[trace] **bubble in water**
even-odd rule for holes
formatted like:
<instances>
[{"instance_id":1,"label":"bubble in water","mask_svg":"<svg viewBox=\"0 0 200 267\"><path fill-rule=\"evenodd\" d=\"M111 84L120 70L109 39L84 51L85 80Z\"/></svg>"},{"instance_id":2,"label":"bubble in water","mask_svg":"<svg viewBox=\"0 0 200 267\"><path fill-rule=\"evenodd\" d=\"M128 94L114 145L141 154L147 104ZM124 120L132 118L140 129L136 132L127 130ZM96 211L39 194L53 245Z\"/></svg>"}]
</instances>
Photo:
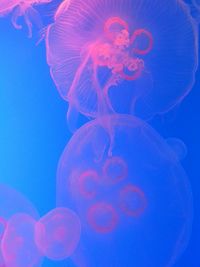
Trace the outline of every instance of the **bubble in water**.
<instances>
[{"instance_id":1,"label":"bubble in water","mask_svg":"<svg viewBox=\"0 0 200 267\"><path fill-rule=\"evenodd\" d=\"M109 115L92 121L86 124L76 132L64 150L59 163L57 175L57 205L65 206L74 210L80 218L82 229L80 243L72 258L78 266L103 267L101 266L154 267L173 266L176 260L186 248L190 235L192 220L192 196L189 182L177 156L165 140L160 137L149 125L130 115ZM105 125L110 124L110 131ZM111 142L110 133L112 133L112 146Z\"/></svg>"},{"instance_id":2,"label":"bubble in water","mask_svg":"<svg viewBox=\"0 0 200 267\"><path fill-rule=\"evenodd\" d=\"M47 54L47 60L50 67L52 77L61 96L70 103L68 118L70 124L76 120L75 109L89 117L97 117L101 115L115 112L120 113L132 113L145 118L151 117L155 114L166 112L180 102L190 91L194 83L195 73L197 66L197 55L198 33L196 23L191 16L188 6L181 0L174 0L166 1L158 0L154 1L148 0L119 0L117 5L113 0L100 0L94 1L84 0L67 0L62 3L55 15L55 22L48 27L46 38Z\"/></svg>"},{"instance_id":3,"label":"bubble in water","mask_svg":"<svg viewBox=\"0 0 200 267\"><path fill-rule=\"evenodd\" d=\"M6 266L13 267L28 267L26 266L32 267L41 266L42 257L34 242L34 236L35 232L34 230L36 221L30 215L22 213L17 213L8 220L4 235L3 236L1 244L1 249Z\"/></svg>"},{"instance_id":4,"label":"bubble in water","mask_svg":"<svg viewBox=\"0 0 200 267\"><path fill-rule=\"evenodd\" d=\"M57 208L52 210L44 216L38 221L36 225L35 236L35 241L39 249L43 255L50 259L55 260L62 260L72 255L78 244L80 237L81 228L79 219L77 215L71 210L66 208Z\"/></svg>"}]
</instances>

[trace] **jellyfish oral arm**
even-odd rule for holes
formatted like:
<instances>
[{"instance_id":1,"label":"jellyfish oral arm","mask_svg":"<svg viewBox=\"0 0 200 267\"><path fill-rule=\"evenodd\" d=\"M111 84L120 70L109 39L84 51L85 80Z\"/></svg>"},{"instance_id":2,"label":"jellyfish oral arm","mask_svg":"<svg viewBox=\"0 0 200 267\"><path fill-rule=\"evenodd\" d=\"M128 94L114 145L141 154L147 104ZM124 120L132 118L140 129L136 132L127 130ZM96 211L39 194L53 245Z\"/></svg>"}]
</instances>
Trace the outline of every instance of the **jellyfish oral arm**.
<instances>
[{"instance_id":1,"label":"jellyfish oral arm","mask_svg":"<svg viewBox=\"0 0 200 267\"><path fill-rule=\"evenodd\" d=\"M83 61L80 65L78 69L79 70L77 70L71 85L67 95L67 97L66 97L69 102L72 101L73 101L73 94L78 83L83 72L84 68L86 65L90 57L90 52L89 50L85 57Z\"/></svg>"},{"instance_id":2,"label":"jellyfish oral arm","mask_svg":"<svg viewBox=\"0 0 200 267\"><path fill-rule=\"evenodd\" d=\"M69 130L73 133L77 130L77 123L79 115L79 113L75 106L74 105L69 103L69 105L67 113L67 122Z\"/></svg>"},{"instance_id":3,"label":"jellyfish oral arm","mask_svg":"<svg viewBox=\"0 0 200 267\"><path fill-rule=\"evenodd\" d=\"M21 7L19 6L18 6L13 13L11 21L12 21L13 26L17 29L21 29L22 27L22 26L18 24L18 18L22 16L23 16L23 11Z\"/></svg>"}]
</instances>

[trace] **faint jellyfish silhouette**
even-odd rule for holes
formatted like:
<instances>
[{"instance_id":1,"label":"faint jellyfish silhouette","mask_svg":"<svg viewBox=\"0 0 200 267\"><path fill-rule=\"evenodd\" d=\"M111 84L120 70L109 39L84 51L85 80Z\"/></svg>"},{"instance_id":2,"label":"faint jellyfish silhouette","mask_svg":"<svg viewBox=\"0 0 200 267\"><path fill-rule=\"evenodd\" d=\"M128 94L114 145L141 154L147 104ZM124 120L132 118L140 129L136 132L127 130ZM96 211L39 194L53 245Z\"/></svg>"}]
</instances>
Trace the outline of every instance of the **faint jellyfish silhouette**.
<instances>
[{"instance_id":1,"label":"faint jellyfish silhouette","mask_svg":"<svg viewBox=\"0 0 200 267\"><path fill-rule=\"evenodd\" d=\"M1 244L6 230L7 224L9 220L14 214L19 213L24 213L28 214L34 218L34 219L38 219L39 217L37 210L35 208L32 203L16 190L6 185L2 184L0 184L0 204L1 202L0 209L0 244ZM0 250L0 265L4 265L4 261L2 253L2 250Z\"/></svg>"},{"instance_id":2,"label":"faint jellyfish silhouette","mask_svg":"<svg viewBox=\"0 0 200 267\"><path fill-rule=\"evenodd\" d=\"M86 124L77 131L67 145L60 159L57 174L57 206L67 206L75 211L80 218L82 229L80 243L72 257L77 266L101 267L99 266L154 267L173 266L177 259L185 249L189 240L192 222L192 196L189 182L177 156L165 140L148 125L134 116L115 114L96 119ZM113 143L110 147L110 133L104 125L108 123L112 129L113 137Z\"/></svg>"},{"instance_id":3,"label":"faint jellyfish silhouette","mask_svg":"<svg viewBox=\"0 0 200 267\"><path fill-rule=\"evenodd\" d=\"M53 0L5 0L1 0L0 5L0 16L4 16L11 12L12 12L12 22L13 26L17 29L21 29L22 25L18 23L18 19L23 16L26 24L28 28L28 36L32 38L32 24L34 23L36 26L41 27L42 25L41 19L39 14L34 7L36 5L45 4L50 2Z\"/></svg>"},{"instance_id":4,"label":"faint jellyfish silhouette","mask_svg":"<svg viewBox=\"0 0 200 267\"><path fill-rule=\"evenodd\" d=\"M176 155L179 160L183 160L186 157L187 153L187 148L184 142L180 139L173 137L169 138L167 138L166 141L168 145L169 145Z\"/></svg>"},{"instance_id":5,"label":"faint jellyfish silhouette","mask_svg":"<svg viewBox=\"0 0 200 267\"><path fill-rule=\"evenodd\" d=\"M200 1L198 0L191 0L190 3L187 4L190 6L191 13L193 17L196 21L199 26L200 20Z\"/></svg>"},{"instance_id":6,"label":"faint jellyfish silhouette","mask_svg":"<svg viewBox=\"0 0 200 267\"><path fill-rule=\"evenodd\" d=\"M192 0L193 5L197 8L198 11L200 11L200 1L198 0Z\"/></svg>"},{"instance_id":7,"label":"faint jellyfish silhouette","mask_svg":"<svg viewBox=\"0 0 200 267\"><path fill-rule=\"evenodd\" d=\"M44 216L37 222L35 230L35 241L39 249L43 255L50 259L55 260L62 260L67 258L72 255L78 244L80 237L81 230L80 221L78 217L72 210L65 208L60 207L52 210Z\"/></svg>"},{"instance_id":8,"label":"faint jellyfish silhouette","mask_svg":"<svg viewBox=\"0 0 200 267\"><path fill-rule=\"evenodd\" d=\"M101 115L115 112L120 113L132 113L145 118L151 117L155 114L166 112L180 102L189 92L193 86L197 64L197 47L198 41L197 26L190 14L188 6L181 1L172 0L167 1L164 6L162 0L153 1L149 0L119 0L118 6L114 4L112 0L100 0L94 1L72 0L63 2L55 15L55 22L49 26L46 35L47 61L50 67L51 75L60 94L70 105L68 117L69 127L77 118L77 111L89 117L97 117Z\"/></svg>"},{"instance_id":9,"label":"faint jellyfish silhouette","mask_svg":"<svg viewBox=\"0 0 200 267\"><path fill-rule=\"evenodd\" d=\"M35 244L34 240L35 226L36 221L30 215L23 213L17 213L8 220L5 232L2 239L1 245L1 249L6 266L13 267L25 267L29 266L30 267L41 266L42 257L38 249Z\"/></svg>"}]
</instances>

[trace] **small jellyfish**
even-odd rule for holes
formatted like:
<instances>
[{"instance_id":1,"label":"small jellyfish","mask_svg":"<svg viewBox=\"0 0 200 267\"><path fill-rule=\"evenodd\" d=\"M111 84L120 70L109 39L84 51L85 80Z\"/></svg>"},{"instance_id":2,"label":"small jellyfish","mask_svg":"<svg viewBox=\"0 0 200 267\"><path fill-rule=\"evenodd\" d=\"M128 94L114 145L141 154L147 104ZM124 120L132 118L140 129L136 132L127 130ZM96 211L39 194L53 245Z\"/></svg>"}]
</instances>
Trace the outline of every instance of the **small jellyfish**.
<instances>
[{"instance_id":1,"label":"small jellyfish","mask_svg":"<svg viewBox=\"0 0 200 267\"><path fill-rule=\"evenodd\" d=\"M28 214L22 213L17 213L8 220L6 228L1 243L1 249L6 266L13 267L28 267L26 266L32 267L41 266L42 255L40 253L34 241L35 227L36 220Z\"/></svg>"},{"instance_id":2,"label":"small jellyfish","mask_svg":"<svg viewBox=\"0 0 200 267\"><path fill-rule=\"evenodd\" d=\"M187 153L187 148L183 141L177 138L171 137L172 138L167 138L166 141L167 143L171 148L174 152L177 157L180 161L184 159L186 157Z\"/></svg>"},{"instance_id":3,"label":"small jellyfish","mask_svg":"<svg viewBox=\"0 0 200 267\"><path fill-rule=\"evenodd\" d=\"M104 114L120 113L127 114L131 113L144 118L150 118L156 114L166 112L179 103L190 91L194 83L197 66L198 34L196 23L191 16L188 6L181 0L169 0L164 5L162 0L119 0L117 5L111 0L98 0L94 1L86 0L67 0L62 2L54 17L55 21L48 27L46 36L47 60L50 67L51 75L60 94L69 104L68 118L69 126L77 119L76 113L77 111L89 117L95 118Z\"/></svg>"},{"instance_id":4,"label":"small jellyfish","mask_svg":"<svg viewBox=\"0 0 200 267\"><path fill-rule=\"evenodd\" d=\"M32 217L36 220L40 217L37 211L31 202L27 199L24 196L14 189L9 187L9 186L2 184L0 184L0 204L1 202L0 209L0 245L2 242L2 240L6 231L9 220L11 217L18 213L23 213L28 215ZM2 254L2 250L0 250L0 265L4 265L4 259ZM5 266L10 266L12 267L14 265L7 265ZM40 265L34 265L36 266L34 267L38 266ZM22 265L17 265L20 266L24 266Z\"/></svg>"},{"instance_id":5,"label":"small jellyfish","mask_svg":"<svg viewBox=\"0 0 200 267\"><path fill-rule=\"evenodd\" d=\"M193 212L191 188L187 177L176 154L164 139L146 123L131 115L112 114L91 121L76 131L72 138L67 145L60 159L57 174L57 205L68 207L78 214L81 224L81 236L79 244L72 257L77 267L88 266L93 267L112 266L119 267L123 266L130 267L172 267L188 245L191 232ZM110 132L113 134L113 143L110 147ZM112 130L108 133L107 122Z\"/></svg>"},{"instance_id":6,"label":"small jellyfish","mask_svg":"<svg viewBox=\"0 0 200 267\"><path fill-rule=\"evenodd\" d=\"M4 16L11 12L12 12L12 22L13 26L17 29L21 29L22 25L18 23L18 19L23 16L26 24L28 28L28 36L32 38L32 25L33 23L37 26L41 27L42 25L41 19L39 14L34 7L36 5L45 4L50 2L53 0L5 0L1 0L0 5L0 16Z\"/></svg>"},{"instance_id":7,"label":"small jellyfish","mask_svg":"<svg viewBox=\"0 0 200 267\"><path fill-rule=\"evenodd\" d=\"M80 234L81 230L80 221L78 217L72 210L65 208L60 207L52 210L38 221L35 228L35 241L41 253L48 258L52 260L62 260L67 258L72 255L78 244L80 238Z\"/></svg>"}]
</instances>

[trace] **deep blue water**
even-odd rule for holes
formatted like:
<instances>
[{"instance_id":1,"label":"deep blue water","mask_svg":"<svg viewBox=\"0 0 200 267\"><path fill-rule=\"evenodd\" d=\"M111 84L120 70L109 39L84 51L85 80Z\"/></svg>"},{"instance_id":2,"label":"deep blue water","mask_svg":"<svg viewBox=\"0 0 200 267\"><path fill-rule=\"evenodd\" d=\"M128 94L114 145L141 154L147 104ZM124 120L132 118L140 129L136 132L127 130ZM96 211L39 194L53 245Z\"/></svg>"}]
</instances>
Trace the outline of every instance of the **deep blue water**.
<instances>
[{"instance_id":1,"label":"deep blue water","mask_svg":"<svg viewBox=\"0 0 200 267\"><path fill-rule=\"evenodd\" d=\"M40 215L43 215L55 206L55 197L56 171L59 158L66 144L71 136L67 128L66 119L66 114L67 108L66 104L59 96L49 73L49 68L46 63L45 47L43 42L36 46L34 39L28 39L25 30L18 31L12 27L9 18L0 19L0 116L0 181L12 186L24 194L32 201L39 211ZM188 149L188 153L182 164L187 173L191 183L194 197L194 219L192 235L188 247L176 265L176 267L200 267L200 162L199 158L200 144L200 94L199 90L200 86L200 71L198 71L196 77L196 84L191 92L178 108L163 116L159 116L153 119L150 123L163 137L177 137L184 141ZM57 263L45 260L43 266L66 266L63 262Z\"/></svg>"}]
</instances>

